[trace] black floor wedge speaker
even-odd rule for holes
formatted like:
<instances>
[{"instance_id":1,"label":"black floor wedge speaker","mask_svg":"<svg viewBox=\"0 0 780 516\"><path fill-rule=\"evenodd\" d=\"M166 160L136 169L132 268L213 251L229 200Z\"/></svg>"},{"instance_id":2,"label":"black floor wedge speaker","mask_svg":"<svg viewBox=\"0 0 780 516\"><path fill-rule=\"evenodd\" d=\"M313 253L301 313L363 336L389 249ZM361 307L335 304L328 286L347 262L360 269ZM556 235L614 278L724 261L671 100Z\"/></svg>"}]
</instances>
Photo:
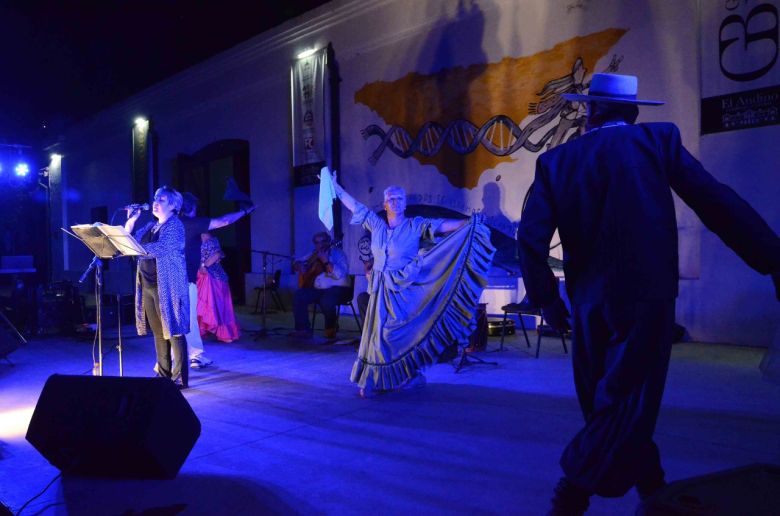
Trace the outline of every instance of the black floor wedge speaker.
<instances>
[{"instance_id":1,"label":"black floor wedge speaker","mask_svg":"<svg viewBox=\"0 0 780 516\"><path fill-rule=\"evenodd\" d=\"M173 382L164 378L149 378L73 376L55 374L49 377L39 398L28 428L26 439L51 463L67 475L130 478L174 478L200 435L201 425L191 407Z\"/></svg>"},{"instance_id":2,"label":"black floor wedge speaker","mask_svg":"<svg viewBox=\"0 0 780 516\"><path fill-rule=\"evenodd\" d=\"M780 466L776 465L759 463L676 481L669 484L651 498L641 504L636 514L647 516L694 516L769 515L780 514L778 506L778 493L780 493Z\"/></svg>"}]
</instances>

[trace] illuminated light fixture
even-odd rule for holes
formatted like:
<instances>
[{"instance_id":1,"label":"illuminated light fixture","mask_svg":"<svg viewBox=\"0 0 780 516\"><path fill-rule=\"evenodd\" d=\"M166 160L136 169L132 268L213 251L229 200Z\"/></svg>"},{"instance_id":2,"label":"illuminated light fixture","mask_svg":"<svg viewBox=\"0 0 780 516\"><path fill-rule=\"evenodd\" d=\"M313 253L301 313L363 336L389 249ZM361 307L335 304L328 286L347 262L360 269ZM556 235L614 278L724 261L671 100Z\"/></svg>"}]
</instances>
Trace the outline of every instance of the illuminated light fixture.
<instances>
[{"instance_id":1,"label":"illuminated light fixture","mask_svg":"<svg viewBox=\"0 0 780 516\"><path fill-rule=\"evenodd\" d=\"M56 153L52 153L50 156L50 160L53 162L59 161L61 160L63 156L60 154Z\"/></svg>"},{"instance_id":2,"label":"illuminated light fixture","mask_svg":"<svg viewBox=\"0 0 780 516\"><path fill-rule=\"evenodd\" d=\"M312 48L304 51L303 51L297 55L297 59L302 59L310 56L316 53L318 49L314 48Z\"/></svg>"},{"instance_id":3,"label":"illuminated light fixture","mask_svg":"<svg viewBox=\"0 0 780 516\"><path fill-rule=\"evenodd\" d=\"M25 163L18 163L15 168L15 171L16 175L21 177L26 176L29 172L29 166Z\"/></svg>"},{"instance_id":4,"label":"illuminated light fixture","mask_svg":"<svg viewBox=\"0 0 780 516\"><path fill-rule=\"evenodd\" d=\"M134 124L139 128L143 126L148 125L148 121L147 119L142 117L139 117L135 119Z\"/></svg>"}]
</instances>

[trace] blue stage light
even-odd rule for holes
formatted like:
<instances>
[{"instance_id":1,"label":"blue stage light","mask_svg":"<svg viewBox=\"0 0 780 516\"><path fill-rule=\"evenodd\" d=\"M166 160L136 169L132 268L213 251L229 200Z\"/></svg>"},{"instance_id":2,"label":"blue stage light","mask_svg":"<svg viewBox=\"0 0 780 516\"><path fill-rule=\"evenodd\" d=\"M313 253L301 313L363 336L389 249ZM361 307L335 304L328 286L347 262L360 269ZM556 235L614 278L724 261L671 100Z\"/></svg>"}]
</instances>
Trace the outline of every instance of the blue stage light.
<instances>
[{"instance_id":1,"label":"blue stage light","mask_svg":"<svg viewBox=\"0 0 780 516\"><path fill-rule=\"evenodd\" d=\"M29 172L29 166L25 163L21 162L16 165L15 170L16 175L22 177L26 176Z\"/></svg>"}]
</instances>

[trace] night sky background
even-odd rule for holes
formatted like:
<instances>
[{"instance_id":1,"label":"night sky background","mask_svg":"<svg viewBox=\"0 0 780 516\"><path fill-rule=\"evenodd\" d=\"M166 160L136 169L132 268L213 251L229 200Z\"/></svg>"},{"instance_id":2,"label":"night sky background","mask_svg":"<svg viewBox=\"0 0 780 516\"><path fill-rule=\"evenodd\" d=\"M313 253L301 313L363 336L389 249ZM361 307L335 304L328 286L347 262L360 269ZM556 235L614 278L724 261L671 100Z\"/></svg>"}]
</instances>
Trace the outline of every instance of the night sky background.
<instances>
[{"instance_id":1,"label":"night sky background","mask_svg":"<svg viewBox=\"0 0 780 516\"><path fill-rule=\"evenodd\" d=\"M0 255L34 255L38 274L24 279L31 284L44 284L51 280L49 273L49 238L39 238L54 228L47 228L49 205L47 180L43 172L49 158L44 151L68 127L170 76L326 2L322 0L187 1L177 0L10 1L0 0ZM18 177L10 170L20 158L17 152L23 152L31 170L26 177ZM6 275L0 275L0 288L7 282ZM30 146L21 150L17 145Z\"/></svg>"},{"instance_id":2,"label":"night sky background","mask_svg":"<svg viewBox=\"0 0 780 516\"><path fill-rule=\"evenodd\" d=\"M64 127L103 109L147 87L325 2L321 0L194 1L172 0L14 1L0 0L0 143L35 145L52 141Z\"/></svg>"}]
</instances>

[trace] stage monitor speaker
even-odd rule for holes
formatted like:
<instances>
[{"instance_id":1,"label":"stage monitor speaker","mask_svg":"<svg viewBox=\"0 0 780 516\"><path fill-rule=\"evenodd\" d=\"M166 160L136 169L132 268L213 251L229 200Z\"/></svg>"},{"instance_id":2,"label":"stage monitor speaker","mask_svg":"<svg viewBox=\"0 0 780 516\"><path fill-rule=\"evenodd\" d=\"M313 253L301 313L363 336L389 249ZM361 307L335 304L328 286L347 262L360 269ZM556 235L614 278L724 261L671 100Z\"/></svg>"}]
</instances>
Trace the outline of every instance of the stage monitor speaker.
<instances>
[{"instance_id":1,"label":"stage monitor speaker","mask_svg":"<svg viewBox=\"0 0 780 516\"><path fill-rule=\"evenodd\" d=\"M753 464L746 466L682 480L671 483L641 505L641 510L636 513L651 516L694 516L761 515L780 514L778 507L778 493L780 493L780 466L768 464Z\"/></svg>"},{"instance_id":2,"label":"stage monitor speaker","mask_svg":"<svg viewBox=\"0 0 780 516\"><path fill-rule=\"evenodd\" d=\"M152 378L71 376L55 374L49 377L39 398L28 428L26 439L52 464L66 474L106 477L149 478L174 478L200 435L201 427L199 420L175 384L166 378Z\"/></svg>"}]
</instances>

